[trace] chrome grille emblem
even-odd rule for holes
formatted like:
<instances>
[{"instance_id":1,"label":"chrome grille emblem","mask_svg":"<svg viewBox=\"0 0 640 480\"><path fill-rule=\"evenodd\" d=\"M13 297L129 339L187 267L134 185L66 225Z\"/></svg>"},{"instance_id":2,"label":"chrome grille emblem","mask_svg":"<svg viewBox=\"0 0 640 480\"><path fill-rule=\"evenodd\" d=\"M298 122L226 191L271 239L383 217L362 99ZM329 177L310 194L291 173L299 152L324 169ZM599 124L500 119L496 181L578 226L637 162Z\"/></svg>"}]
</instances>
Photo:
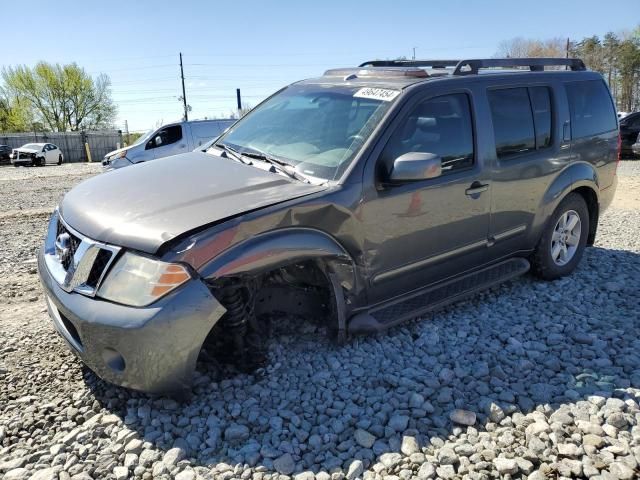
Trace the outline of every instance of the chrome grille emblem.
<instances>
[{"instance_id":1,"label":"chrome grille emblem","mask_svg":"<svg viewBox=\"0 0 640 480\"><path fill-rule=\"evenodd\" d=\"M56 255L61 263L64 265L69 265L71 258L71 239L69 233L62 233L56 238L55 245L55 249Z\"/></svg>"},{"instance_id":2,"label":"chrome grille emblem","mask_svg":"<svg viewBox=\"0 0 640 480\"><path fill-rule=\"evenodd\" d=\"M45 263L50 273L63 290L69 292L74 291L91 297L95 294L109 266L120 251L120 247L106 244L87 238L71 228L62 219L57 209L51 217L45 244L44 253ZM99 253L101 261L97 262Z\"/></svg>"}]
</instances>

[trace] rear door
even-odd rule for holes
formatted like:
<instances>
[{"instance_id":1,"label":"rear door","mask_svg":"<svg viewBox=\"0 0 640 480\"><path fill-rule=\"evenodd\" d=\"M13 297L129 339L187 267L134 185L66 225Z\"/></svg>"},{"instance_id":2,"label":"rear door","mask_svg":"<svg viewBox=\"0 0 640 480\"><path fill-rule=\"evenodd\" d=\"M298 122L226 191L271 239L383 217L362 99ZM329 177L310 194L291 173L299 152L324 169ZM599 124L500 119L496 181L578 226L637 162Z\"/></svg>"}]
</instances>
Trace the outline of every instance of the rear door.
<instances>
[{"instance_id":1,"label":"rear door","mask_svg":"<svg viewBox=\"0 0 640 480\"><path fill-rule=\"evenodd\" d=\"M485 125L492 125L493 147L489 153L493 158L491 216L489 239L491 258L497 259L534 246L537 228L536 220L542 218L538 214L545 193L557 175L571 160L570 137L563 134L564 126L569 119L565 96L559 84L553 81L530 84L507 81L497 85L487 83L486 94L487 117Z\"/></svg>"}]
</instances>

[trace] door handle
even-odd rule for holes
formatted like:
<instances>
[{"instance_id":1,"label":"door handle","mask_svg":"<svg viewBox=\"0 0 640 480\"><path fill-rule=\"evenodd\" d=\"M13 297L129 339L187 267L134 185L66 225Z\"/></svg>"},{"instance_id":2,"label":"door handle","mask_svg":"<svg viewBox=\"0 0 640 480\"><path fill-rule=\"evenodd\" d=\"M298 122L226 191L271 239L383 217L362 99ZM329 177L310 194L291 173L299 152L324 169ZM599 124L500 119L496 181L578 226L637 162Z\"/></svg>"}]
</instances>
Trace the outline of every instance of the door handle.
<instances>
[{"instance_id":1,"label":"door handle","mask_svg":"<svg viewBox=\"0 0 640 480\"><path fill-rule=\"evenodd\" d=\"M479 194L488 190L489 186L488 184L483 184L477 181L476 181L471 184L470 188L469 188L465 190L465 194L468 196L472 196L479 195Z\"/></svg>"}]
</instances>

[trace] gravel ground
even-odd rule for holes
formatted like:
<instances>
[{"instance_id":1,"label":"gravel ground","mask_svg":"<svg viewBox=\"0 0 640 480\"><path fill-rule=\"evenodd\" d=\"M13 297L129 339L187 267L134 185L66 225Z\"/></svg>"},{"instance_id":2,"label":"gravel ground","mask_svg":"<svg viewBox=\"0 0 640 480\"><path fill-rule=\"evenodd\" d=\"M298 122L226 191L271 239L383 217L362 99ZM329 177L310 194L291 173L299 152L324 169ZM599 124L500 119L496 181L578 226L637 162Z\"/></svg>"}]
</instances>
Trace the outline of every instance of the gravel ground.
<instances>
[{"instance_id":1,"label":"gravel ground","mask_svg":"<svg viewBox=\"0 0 640 480\"><path fill-rule=\"evenodd\" d=\"M172 478L181 479L334 479L524 478L535 479L583 477L607 479L639 478L640 469L640 162L621 162L617 199L602 218L596 247L588 249L580 266L572 277L547 283L524 277L379 336L358 337L342 348L331 344L317 328L291 319L271 343L269 367L253 376L226 371L221 378L203 364L197 374L193 397L185 403L130 392L102 382L69 352L51 326L35 273L34 255L42 237L48 213L63 192L82 178L100 170L96 165L72 165L39 169L0 169L0 193L5 206L0 216L3 251L0 269L0 476L6 479Z\"/></svg>"}]
</instances>

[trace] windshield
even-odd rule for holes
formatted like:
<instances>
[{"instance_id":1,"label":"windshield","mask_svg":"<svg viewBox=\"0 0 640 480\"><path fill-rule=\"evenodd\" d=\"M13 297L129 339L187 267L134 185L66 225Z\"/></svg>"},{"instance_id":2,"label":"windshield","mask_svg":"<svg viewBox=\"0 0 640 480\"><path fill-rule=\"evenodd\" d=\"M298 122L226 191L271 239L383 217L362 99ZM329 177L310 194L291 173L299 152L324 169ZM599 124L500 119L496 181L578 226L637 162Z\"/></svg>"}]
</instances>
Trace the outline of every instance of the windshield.
<instances>
[{"instance_id":1,"label":"windshield","mask_svg":"<svg viewBox=\"0 0 640 480\"><path fill-rule=\"evenodd\" d=\"M340 86L314 85L292 85L259 105L221 137L220 143L227 145L242 153L250 152L266 154L293 166L303 175L329 180L336 179L344 172L391 104L399 92L394 90Z\"/></svg>"},{"instance_id":2,"label":"windshield","mask_svg":"<svg viewBox=\"0 0 640 480\"><path fill-rule=\"evenodd\" d=\"M133 146L138 145L147 141L156 130L157 129L152 129L148 131L143 135L136 140L131 146Z\"/></svg>"},{"instance_id":3,"label":"windshield","mask_svg":"<svg viewBox=\"0 0 640 480\"><path fill-rule=\"evenodd\" d=\"M37 144L26 144L20 148L26 149L30 149L37 150L41 149L43 145Z\"/></svg>"}]
</instances>

